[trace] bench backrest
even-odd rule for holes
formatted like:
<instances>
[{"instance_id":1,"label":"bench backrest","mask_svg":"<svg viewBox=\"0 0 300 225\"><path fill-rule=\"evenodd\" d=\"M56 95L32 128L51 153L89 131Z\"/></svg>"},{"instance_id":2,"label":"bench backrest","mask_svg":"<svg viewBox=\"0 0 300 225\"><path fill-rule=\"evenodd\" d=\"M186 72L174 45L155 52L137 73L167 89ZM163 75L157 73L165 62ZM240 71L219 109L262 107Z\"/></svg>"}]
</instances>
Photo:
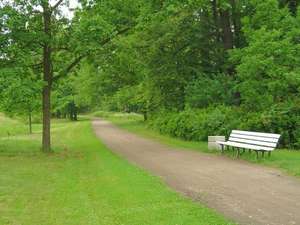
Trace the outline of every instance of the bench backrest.
<instances>
[{"instance_id":1,"label":"bench backrest","mask_svg":"<svg viewBox=\"0 0 300 225\"><path fill-rule=\"evenodd\" d=\"M261 146L274 148L276 147L279 140L280 136L279 134L266 133L256 132L245 131L237 130L232 130L231 135L230 133L229 141L241 143L246 144Z\"/></svg>"}]
</instances>

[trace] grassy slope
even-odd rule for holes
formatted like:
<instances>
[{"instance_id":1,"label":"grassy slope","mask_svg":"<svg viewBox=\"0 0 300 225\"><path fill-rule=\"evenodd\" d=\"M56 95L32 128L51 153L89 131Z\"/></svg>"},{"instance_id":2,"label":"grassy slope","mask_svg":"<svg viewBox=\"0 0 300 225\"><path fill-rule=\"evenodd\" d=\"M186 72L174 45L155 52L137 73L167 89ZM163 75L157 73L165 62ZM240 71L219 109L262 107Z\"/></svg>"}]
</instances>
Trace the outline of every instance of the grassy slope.
<instances>
[{"instance_id":1,"label":"grassy slope","mask_svg":"<svg viewBox=\"0 0 300 225\"><path fill-rule=\"evenodd\" d=\"M15 121L0 117L0 130L10 129L13 125L18 136L6 137L4 131L0 140L0 225L7 225L17 224L28 225L40 224L45 225L99 225L116 225L120 224L129 225L176 225L202 225L230 224L227 220L205 207L187 200L170 190L156 178L130 164L112 153L102 144L97 139L92 132L90 121L82 121L74 123L65 121L61 122L57 121L53 124L53 140L55 152L49 156L39 152L40 140L39 125L35 125L35 134L29 136L25 134L26 130L23 125Z\"/></svg>"},{"instance_id":2,"label":"grassy slope","mask_svg":"<svg viewBox=\"0 0 300 225\"><path fill-rule=\"evenodd\" d=\"M107 113L99 112L94 114L97 116L101 116L106 118L114 123L120 127L137 134L154 139L170 146L185 149L195 150L210 153L217 154L221 153L218 151L214 151L208 150L207 146L207 142L200 142L186 141L164 135L160 134L156 131L149 129L143 121L143 119L140 115L134 114ZM248 161L265 165L279 168L287 172L292 175L300 176L300 151L294 151L288 150L278 149L271 153L273 157L256 160L256 157L254 153L250 154L244 153L241 158ZM230 151L226 153L229 157L235 157L235 152Z\"/></svg>"}]
</instances>

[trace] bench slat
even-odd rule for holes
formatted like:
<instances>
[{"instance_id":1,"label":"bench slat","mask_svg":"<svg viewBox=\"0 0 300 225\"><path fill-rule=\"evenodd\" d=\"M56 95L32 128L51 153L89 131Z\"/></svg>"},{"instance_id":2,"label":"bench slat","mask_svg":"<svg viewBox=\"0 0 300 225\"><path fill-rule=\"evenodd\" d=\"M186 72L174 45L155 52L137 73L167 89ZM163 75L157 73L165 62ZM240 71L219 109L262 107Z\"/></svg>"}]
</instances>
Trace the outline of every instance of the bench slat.
<instances>
[{"instance_id":1,"label":"bench slat","mask_svg":"<svg viewBox=\"0 0 300 225\"><path fill-rule=\"evenodd\" d=\"M265 137L251 136L247 135L235 134L231 134L230 137L239 138L251 140L263 141L264 142L276 143L278 142L278 138L271 138Z\"/></svg>"},{"instance_id":2,"label":"bench slat","mask_svg":"<svg viewBox=\"0 0 300 225\"><path fill-rule=\"evenodd\" d=\"M238 130L232 130L232 134L236 134L247 135L252 136L265 137L276 138L280 138L280 134L267 133L257 132L244 131Z\"/></svg>"},{"instance_id":3,"label":"bench slat","mask_svg":"<svg viewBox=\"0 0 300 225\"><path fill-rule=\"evenodd\" d=\"M231 137L230 136L229 141L242 143L256 145L261 146L272 147L276 147L277 145L277 143L266 142L262 141L252 140L239 138Z\"/></svg>"},{"instance_id":4,"label":"bench slat","mask_svg":"<svg viewBox=\"0 0 300 225\"><path fill-rule=\"evenodd\" d=\"M239 143L235 142L228 141L226 142L216 142L223 145L225 145L235 147L243 148L247 149L256 150L260 151L258 150L269 151L273 151L274 149L275 148L261 146L246 144Z\"/></svg>"}]
</instances>

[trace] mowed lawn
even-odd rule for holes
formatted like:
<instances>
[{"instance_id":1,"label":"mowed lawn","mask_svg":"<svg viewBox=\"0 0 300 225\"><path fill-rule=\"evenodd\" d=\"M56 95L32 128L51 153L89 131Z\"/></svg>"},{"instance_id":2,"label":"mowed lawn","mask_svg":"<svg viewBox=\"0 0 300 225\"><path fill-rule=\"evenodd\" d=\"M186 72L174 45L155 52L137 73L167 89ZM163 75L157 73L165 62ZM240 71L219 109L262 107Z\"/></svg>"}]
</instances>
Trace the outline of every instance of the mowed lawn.
<instances>
[{"instance_id":1,"label":"mowed lawn","mask_svg":"<svg viewBox=\"0 0 300 225\"><path fill-rule=\"evenodd\" d=\"M27 127L22 123L0 116L0 225L7 225L126 225L192 225L201 224L205 225L232 224L214 211L187 199L172 191L157 178L138 168L110 152L93 134L90 121L71 122L65 121L54 121L52 132L55 153L47 155L40 152L40 125L34 125L34 135L26 135Z\"/></svg>"},{"instance_id":2,"label":"mowed lawn","mask_svg":"<svg viewBox=\"0 0 300 225\"><path fill-rule=\"evenodd\" d=\"M94 116L99 116L105 118L109 120L118 126L129 131L145 137L153 139L158 141L169 146L179 148L183 150L194 150L203 152L208 153L216 154L220 154L220 151L215 151L209 150L206 142L187 141L161 134L154 130L150 129L144 121L142 116L137 114L108 113L99 111L101 112L95 112ZM300 150L275 149L272 153L272 155L269 159L268 157L256 159L255 153L250 154L247 152L243 154L240 158L251 162L278 168L286 172L291 175L300 176ZM231 150L224 153L229 157L235 158L237 152Z\"/></svg>"}]
</instances>

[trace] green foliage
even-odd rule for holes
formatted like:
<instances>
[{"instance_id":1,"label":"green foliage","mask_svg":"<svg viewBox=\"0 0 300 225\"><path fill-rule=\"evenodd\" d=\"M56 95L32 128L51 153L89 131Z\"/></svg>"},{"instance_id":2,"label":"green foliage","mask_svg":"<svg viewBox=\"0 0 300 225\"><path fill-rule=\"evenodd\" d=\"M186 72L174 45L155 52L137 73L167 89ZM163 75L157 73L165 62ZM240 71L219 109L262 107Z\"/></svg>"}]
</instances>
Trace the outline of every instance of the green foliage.
<instances>
[{"instance_id":1,"label":"green foliage","mask_svg":"<svg viewBox=\"0 0 300 225\"><path fill-rule=\"evenodd\" d=\"M145 120L150 119L153 126L168 134L191 140L206 139L208 134L226 134L232 129L242 128L256 131L277 132L282 134L282 145L294 147L299 145L298 112L300 89L300 17L297 13L297 4L282 0L245 0L235 1L225 0L169 1L145 0L82 1L82 7L77 9L72 21L60 15L60 10L53 11L53 28L51 37L47 37L41 29L43 22L42 18L32 10L40 1L16 1L21 10L9 3L0 9L1 35L0 63L3 73L15 63L21 68L30 68L37 81L41 81L42 66L40 62L43 52L39 43L49 44L52 49L52 64L53 80L52 113L67 112L71 109L86 110L100 109L114 111L142 113ZM58 78L62 78L71 71L73 76L57 83Z\"/></svg>"},{"instance_id":2,"label":"green foliage","mask_svg":"<svg viewBox=\"0 0 300 225\"><path fill-rule=\"evenodd\" d=\"M71 120L77 120L77 115L78 107L75 103L75 96L76 94L72 85L72 83L70 79L66 80L64 80L56 84L55 88L52 94L52 112L59 118L64 117L65 119L68 115Z\"/></svg>"},{"instance_id":3,"label":"green foliage","mask_svg":"<svg viewBox=\"0 0 300 225\"><path fill-rule=\"evenodd\" d=\"M240 92L243 104L249 110L258 111L263 110L276 104L285 101L292 101L299 96L300 90L300 78L299 74L300 70L300 58L299 51L300 47L299 36L300 32L299 19L289 15L286 9L279 9L275 0L262 1L256 1L256 11L254 15L244 18L244 29L249 45L242 49L238 49L233 52L233 60L238 60L237 71L237 75L239 82L237 88Z\"/></svg>"},{"instance_id":4,"label":"green foliage","mask_svg":"<svg viewBox=\"0 0 300 225\"><path fill-rule=\"evenodd\" d=\"M168 135L186 140L203 141L207 141L208 136L222 135L229 136L232 129L240 129L245 130L277 133L281 134L280 144L287 147L299 149L300 143L300 128L299 130L300 112L299 105L292 102L278 105L276 105L269 109L261 112L246 112L242 109L234 107L228 107L222 106L212 107L200 110L192 110L188 109L180 112L162 112L152 117L149 122L149 126L162 133Z\"/></svg>"},{"instance_id":5,"label":"green foliage","mask_svg":"<svg viewBox=\"0 0 300 225\"><path fill-rule=\"evenodd\" d=\"M128 35L117 40L108 48L107 55L92 65L102 65L100 70L93 70L92 78L98 89L93 88L94 84L90 84L91 96L97 96L100 109L124 112L135 112L144 114L145 119L150 119L149 124L163 133L189 140L206 140L208 135L228 134L232 129L240 129L281 133L281 145L295 147L299 146L298 111L300 84L300 40L299 18L281 2L276 0L226 1L166 1L160 4L155 1L144 7L135 29ZM230 44L234 49L227 49ZM84 76L79 72L79 77Z\"/></svg>"},{"instance_id":6,"label":"green foliage","mask_svg":"<svg viewBox=\"0 0 300 225\"><path fill-rule=\"evenodd\" d=\"M281 104L275 105L268 109L262 112L258 113L257 112L244 115L243 122L240 126L244 129L278 133L281 134L280 142L282 146L293 148L299 148L300 144L300 131L299 127L300 117L299 99L298 102L286 102Z\"/></svg>"},{"instance_id":7,"label":"green foliage","mask_svg":"<svg viewBox=\"0 0 300 225\"><path fill-rule=\"evenodd\" d=\"M181 138L185 140L206 141L209 135L228 135L232 129L236 129L239 125L239 116L236 109L223 106L218 106L200 110L185 110L178 113L174 112L163 112L151 118L149 122L149 126L160 131L161 133L171 135L169 136L177 137Z\"/></svg>"},{"instance_id":8,"label":"green foliage","mask_svg":"<svg viewBox=\"0 0 300 225\"><path fill-rule=\"evenodd\" d=\"M23 70L20 68L16 67L11 69L6 69L0 70L0 109L7 114L12 115L23 115L28 116L39 111L41 107L41 101L40 103L41 95L41 91L43 84L42 82L36 82L35 76L31 70Z\"/></svg>"},{"instance_id":9,"label":"green foliage","mask_svg":"<svg viewBox=\"0 0 300 225\"><path fill-rule=\"evenodd\" d=\"M235 83L234 79L225 75L219 74L209 78L204 75L199 77L198 79L191 82L186 86L185 97L186 105L193 108L203 108L212 105L220 104L224 103L229 105L232 104L234 92L233 86L234 88Z\"/></svg>"}]
</instances>

